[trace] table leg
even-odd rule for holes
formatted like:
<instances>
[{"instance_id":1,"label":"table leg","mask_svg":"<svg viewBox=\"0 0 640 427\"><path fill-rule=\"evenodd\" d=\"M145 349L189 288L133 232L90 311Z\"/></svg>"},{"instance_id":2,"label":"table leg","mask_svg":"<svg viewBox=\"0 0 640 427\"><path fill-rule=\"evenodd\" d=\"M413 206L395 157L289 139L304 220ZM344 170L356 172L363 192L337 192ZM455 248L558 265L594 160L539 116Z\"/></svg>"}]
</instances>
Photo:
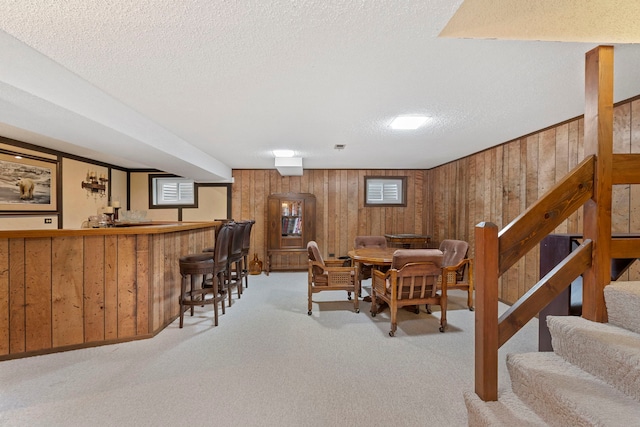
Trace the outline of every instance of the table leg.
<instances>
[{"instance_id":1,"label":"table leg","mask_svg":"<svg viewBox=\"0 0 640 427\"><path fill-rule=\"evenodd\" d=\"M266 263L266 268L265 270L266 276L269 276L271 265L271 253L269 253L267 254Z\"/></svg>"},{"instance_id":2,"label":"table leg","mask_svg":"<svg viewBox=\"0 0 640 427\"><path fill-rule=\"evenodd\" d=\"M356 297L359 298L361 297L361 276L360 271L361 273L361 263L358 261L354 261L356 269L355 275L356 273L357 289L358 287L357 292L358 290Z\"/></svg>"}]
</instances>

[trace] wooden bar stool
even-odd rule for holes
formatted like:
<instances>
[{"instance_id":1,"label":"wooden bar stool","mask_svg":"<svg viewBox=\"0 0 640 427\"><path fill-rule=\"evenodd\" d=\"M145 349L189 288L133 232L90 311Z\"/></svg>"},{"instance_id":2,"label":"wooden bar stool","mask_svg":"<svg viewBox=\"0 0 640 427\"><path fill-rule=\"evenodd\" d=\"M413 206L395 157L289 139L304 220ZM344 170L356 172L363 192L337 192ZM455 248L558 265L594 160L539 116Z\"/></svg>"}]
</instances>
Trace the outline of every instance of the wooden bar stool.
<instances>
[{"instance_id":1,"label":"wooden bar stool","mask_svg":"<svg viewBox=\"0 0 640 427\"><path fill-rule=\"evenodd\" d=\"M195 305L201 306L205 304L214 304L214 324L218 327L218 302L222 301L219 296L217 280L213 280L212 287L205 288L200 286L202 279L198 280L198 276L202 275L213 274L214 270L214 262L212 253L202 253L183 256L179 258L180 273L182 278L181 283L181 291L179 299L180 309L180 321L179 328L183 327L184 312L190 308L193 317ZM190 289L187 291L187 282L190 282ZM209 293L213 296L210 298L205 298Z\"/></svg>"}]
</instances>

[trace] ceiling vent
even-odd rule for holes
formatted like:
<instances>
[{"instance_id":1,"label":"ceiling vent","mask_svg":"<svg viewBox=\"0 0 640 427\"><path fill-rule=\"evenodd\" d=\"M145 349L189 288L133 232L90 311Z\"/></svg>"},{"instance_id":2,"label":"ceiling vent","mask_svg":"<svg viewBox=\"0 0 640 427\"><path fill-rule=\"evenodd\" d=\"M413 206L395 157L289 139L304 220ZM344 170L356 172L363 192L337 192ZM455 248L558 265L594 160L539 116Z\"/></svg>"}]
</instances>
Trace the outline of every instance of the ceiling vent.
<instances>
[{"instance_id":1,"label":"ceiling vent","mask_svg":"<svg viewBox=\"0 0 640 427\"><path fill-rule=\"evenodd\" d=\"M303 174L302 157L275 157L275 166L279 173L283 176L302 176Z\"/></svg>"}]
</instances>

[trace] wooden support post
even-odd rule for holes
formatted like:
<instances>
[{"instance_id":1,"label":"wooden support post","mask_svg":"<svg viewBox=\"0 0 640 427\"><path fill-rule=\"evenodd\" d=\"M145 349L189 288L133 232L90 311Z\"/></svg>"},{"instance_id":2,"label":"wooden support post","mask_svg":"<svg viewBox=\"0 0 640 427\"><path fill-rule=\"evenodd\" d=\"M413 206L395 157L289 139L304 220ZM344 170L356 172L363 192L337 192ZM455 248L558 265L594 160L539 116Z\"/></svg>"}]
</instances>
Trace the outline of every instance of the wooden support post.
<instances>
[{"instance_id":1,"label":"wooden support post","mask_svg":"<svg viewBox=\"0 0 640 427\"><path fill-rule=\"evenodd\" d=\"M613 46L600 46L586 53L585 80L584 152L585 157L592 154L596 155L594 195L584 206L583 234L585 239L592 239L594 248L592 266L583 274L583 317L592 321L607 322L607 316L603 293L604 287L610 283L611 271L611 235L613 136Z\"/></svg>"},{"instance_id":2,"label":"wooden support post","mask_svg":"<svg viewBox=\"0 0 640 427\"><path fill-rule=\"evenodd\" d=\"M499 253L498 228L494 223L484 222L477 225L475 229L475 267L476 281L475 342L475 393L484 401L496 401L498 397L498 350L499 346L498 331L498 261Z\"/></svg>"}]
</instances>

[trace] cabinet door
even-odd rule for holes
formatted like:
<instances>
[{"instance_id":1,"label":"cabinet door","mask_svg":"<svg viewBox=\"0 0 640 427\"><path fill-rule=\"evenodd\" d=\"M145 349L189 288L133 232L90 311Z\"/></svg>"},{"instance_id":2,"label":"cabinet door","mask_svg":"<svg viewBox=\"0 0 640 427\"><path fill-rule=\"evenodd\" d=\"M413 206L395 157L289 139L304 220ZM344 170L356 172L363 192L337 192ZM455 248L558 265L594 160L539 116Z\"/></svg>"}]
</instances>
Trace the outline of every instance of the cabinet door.
<instances>
[{"instance_id":1,"label":"cabinet door","mask_svg":"<svg viewBox=\"0 0 640 427\"><path fill-rule=\"evenodd\" d=\"M281 220L281 248L293 248L298 249L303 248L303 234L305 227L304 222L304 205L305 207L304 199L288 199L284 200L281 200L281 208L280 212Z\"/></svg>"},{"instance_id":2,"label":"cabinet door","mask_svg":"<svg viewBox=\"0 0 640 427\"><path fill-rule=\"evenodd\" d=\"M281 231L280 200L275 198L269 198L268 201L268 242L267 240L268 249L280 249Z\"/></svg>"}]
</instances>

